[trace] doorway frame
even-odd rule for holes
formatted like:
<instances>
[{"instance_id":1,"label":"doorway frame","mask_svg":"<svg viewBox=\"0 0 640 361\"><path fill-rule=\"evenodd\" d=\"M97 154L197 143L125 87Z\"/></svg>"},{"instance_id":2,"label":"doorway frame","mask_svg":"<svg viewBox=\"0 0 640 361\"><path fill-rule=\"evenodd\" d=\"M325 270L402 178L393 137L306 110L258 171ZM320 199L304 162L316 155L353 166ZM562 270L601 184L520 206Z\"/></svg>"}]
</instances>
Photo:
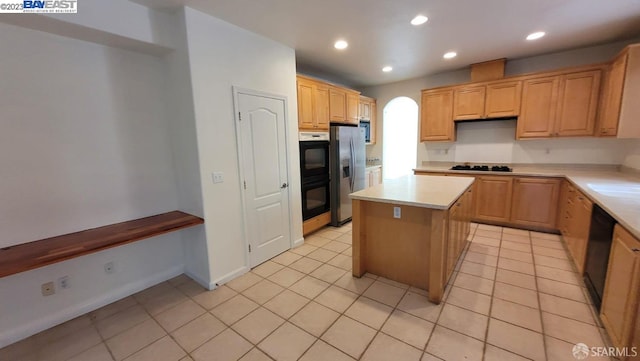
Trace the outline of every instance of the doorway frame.
<instances>
[{"instance_id":1,"label":"doorway frame","mask_svg":"<svg viewBox=\"0 0 640 361\"><path fill-rule=\"evenodd\" d=\"M243 234L245 262L245 266L247 273L253 266L251 264L251 256L249 250L250 243L248 238L247 205L245 191L243 184L245 177L243 160L244 156L242 149L242 141L240 125L239 94L270 98L283 101L284 107L284 113L285 155L287 167L287 183L290 184L291 174L291 169L289 139L289 131L288 96L277 94L246 88L236 86L232 86L233 104L234 113L233 115L236 138L236 147L238 154L238 169L239 181L238 185L241 193ZM293 187L289 186L287 189L289 201L287 205L287 212L289 219L289 228L288 230L290 242L288 251L293 248L294 243L291 225L292 223L291 203L292 197L291 191Z\"/></svg>"}]
</instances>

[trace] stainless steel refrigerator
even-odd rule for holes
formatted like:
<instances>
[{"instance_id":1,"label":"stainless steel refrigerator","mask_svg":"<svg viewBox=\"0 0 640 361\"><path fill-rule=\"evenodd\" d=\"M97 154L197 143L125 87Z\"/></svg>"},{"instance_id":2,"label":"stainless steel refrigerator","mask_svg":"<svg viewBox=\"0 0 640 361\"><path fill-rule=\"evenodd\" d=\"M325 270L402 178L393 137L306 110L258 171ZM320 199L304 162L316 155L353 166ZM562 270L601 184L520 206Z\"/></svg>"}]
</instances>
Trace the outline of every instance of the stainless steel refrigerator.
<instances>
[{"instance_id":1,"label":"stainless steel refrigerator","mask_svg":"<svg viewBox=\"0 0 640 361\"><path fill-rule=\"evenodd\" d=\"M330 130L330 151L331 203L331 225L335 226L339 226L351 220L352 214L352 206L351 199L347 196L351 193L364 189L365 185L365 129L356 126L331 125Z\"/></svg>"}]
</instances>

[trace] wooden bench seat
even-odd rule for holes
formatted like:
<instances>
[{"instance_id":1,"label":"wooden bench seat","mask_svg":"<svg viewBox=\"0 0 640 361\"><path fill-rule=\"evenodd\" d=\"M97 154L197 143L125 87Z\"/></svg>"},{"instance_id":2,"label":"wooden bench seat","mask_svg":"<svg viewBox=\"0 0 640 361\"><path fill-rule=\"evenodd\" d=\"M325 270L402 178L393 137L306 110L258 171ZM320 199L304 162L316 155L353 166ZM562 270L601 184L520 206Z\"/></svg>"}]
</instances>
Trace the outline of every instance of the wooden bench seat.
<instances>
[{"instance_id":1,"label":"wooden bench seat","mask_svg":"<svg viewBox=\"0 0 640 361\"><path fill-rule=\"evenodd\" d=\"M77 257L111 248L204 223L202 218L178 211L173 211L152 216L72 233L8 247L0 249L0 278Z\"/></svg>"}]
</instances>

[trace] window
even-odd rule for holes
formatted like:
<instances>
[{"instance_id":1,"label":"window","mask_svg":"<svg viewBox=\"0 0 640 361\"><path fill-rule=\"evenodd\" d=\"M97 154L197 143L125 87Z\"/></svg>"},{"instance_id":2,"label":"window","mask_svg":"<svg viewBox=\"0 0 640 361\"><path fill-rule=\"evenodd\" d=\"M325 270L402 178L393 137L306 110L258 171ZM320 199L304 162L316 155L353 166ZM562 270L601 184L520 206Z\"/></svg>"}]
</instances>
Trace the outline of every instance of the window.
<instances>
[{"instance_id":1,"label":"window","mask_svg":"<svg viewBox=\"0 0 640 361\"><path fill-rule=\"evenodd\" d=\"M413 99L406 97L398 97L393 99L384 107L383 114L383 157L384 161L383 174L383 179L391 179L400 177L406 175L412 174L412 169L416 167L417 157L418 131L418 105Z\"/></svg>"}]
</instances>

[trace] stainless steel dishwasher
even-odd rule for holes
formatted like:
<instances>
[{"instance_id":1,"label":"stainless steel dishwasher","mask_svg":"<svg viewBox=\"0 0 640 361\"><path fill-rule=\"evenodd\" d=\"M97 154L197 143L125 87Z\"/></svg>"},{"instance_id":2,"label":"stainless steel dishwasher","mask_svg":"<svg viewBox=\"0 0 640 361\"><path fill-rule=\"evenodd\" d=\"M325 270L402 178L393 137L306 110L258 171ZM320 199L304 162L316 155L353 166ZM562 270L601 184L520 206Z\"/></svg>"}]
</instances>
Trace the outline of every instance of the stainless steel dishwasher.
<instances>
[{"instance_id":1,"label":"stainless steel dishwasher","mask_svg":"<svg viewBox=\"0 0 640 361\"><path fill-rule=\"evenodd\" d=\"M616 222L607 212L597 205L594 205L591 220L587 249L587 253L584 272L584 280L593 302L597 309L600 310L607 270L613 234L613 230Z\"/></svg>"}]
</instances>

